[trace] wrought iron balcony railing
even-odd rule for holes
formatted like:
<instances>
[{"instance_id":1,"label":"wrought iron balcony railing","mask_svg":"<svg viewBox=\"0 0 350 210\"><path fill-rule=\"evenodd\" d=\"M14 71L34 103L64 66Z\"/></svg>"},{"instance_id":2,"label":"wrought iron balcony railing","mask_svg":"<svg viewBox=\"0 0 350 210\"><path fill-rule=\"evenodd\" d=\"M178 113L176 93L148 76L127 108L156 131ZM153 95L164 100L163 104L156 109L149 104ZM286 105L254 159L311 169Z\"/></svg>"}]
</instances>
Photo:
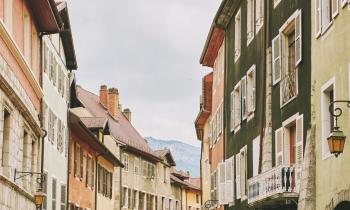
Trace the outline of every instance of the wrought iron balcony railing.
<instances>
[{"instance_id":1,"label":"wrought iron balcony railing","mask_svg":"<svg viewBox=\"0 0 350 210\"><path fill-rule=\"evenodd\" d=\"M273 199L278 199L279 195L284 198L291 197L298 197L299 191L299 183L300 166L283 165L274 168L266 172L253 177L248 180L248 204L252 206L257 203L260 205L264 205L263 203L264 201L273 202Z\"/></svg>"},{"instance_id":2,"label":"wrought iron balcony railing","mask_svg":"<svg viewBox=\"0 0 350 210\"><path fill-rule=\"evenodd\" d=\"M291 71L282 78L281 83L281 101L282 105L288 102L297 95L297 73L296 75L297 70L295 69L296 70Z\"/></svg>"}]
</instances>

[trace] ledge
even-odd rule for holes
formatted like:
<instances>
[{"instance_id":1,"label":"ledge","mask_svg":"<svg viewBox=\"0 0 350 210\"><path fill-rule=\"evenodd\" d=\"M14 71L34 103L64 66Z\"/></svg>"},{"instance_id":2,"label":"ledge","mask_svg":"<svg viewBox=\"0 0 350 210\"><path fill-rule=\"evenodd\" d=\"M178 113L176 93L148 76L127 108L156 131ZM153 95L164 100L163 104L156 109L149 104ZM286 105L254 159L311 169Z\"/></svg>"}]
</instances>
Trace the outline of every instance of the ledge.
<instances>
[{"instance_id":1,"label":"ledge","mask_svg":"<svg viewBox=\"0 0 350 210\"><path fill-rule=\"evenodd\" d=\"M33 206L34 204L34 197L28 192L19 186L15 183L10 180L6 177L0 174L0 183L2 183L6 185L10 188L19 193L29 200L33 202Z\"/></svg>"}]
</instances>

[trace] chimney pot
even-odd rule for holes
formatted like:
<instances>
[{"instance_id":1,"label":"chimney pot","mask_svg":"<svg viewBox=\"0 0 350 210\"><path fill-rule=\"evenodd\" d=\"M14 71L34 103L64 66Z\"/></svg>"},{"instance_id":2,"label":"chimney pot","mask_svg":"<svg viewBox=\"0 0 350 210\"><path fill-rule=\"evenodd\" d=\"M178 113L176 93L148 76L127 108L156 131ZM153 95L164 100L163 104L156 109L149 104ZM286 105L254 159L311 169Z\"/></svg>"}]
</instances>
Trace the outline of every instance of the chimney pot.
<instances>
[{"instance_id":1,"label":"chimney pot","mask_svg":"<svg viewBox=\"0 0 350 210\"><path fill-rule=\"evenodd\" d=\"M107 95L107 86L105 85L101 85L100 88L99 100L100 104L102 104L106 109L107 107L108 100Z\"/></svg>"},{"instance_id":2,"label":"chimney pot","mask_svg":"<svg viewBox=\"0 0 350 210\"><path fill-rule=\"evenodd\" d=\"M129 108L127 108L123 110L123 113L130 123L131 121L131 112Z\"/></svg>"}]
</instances>

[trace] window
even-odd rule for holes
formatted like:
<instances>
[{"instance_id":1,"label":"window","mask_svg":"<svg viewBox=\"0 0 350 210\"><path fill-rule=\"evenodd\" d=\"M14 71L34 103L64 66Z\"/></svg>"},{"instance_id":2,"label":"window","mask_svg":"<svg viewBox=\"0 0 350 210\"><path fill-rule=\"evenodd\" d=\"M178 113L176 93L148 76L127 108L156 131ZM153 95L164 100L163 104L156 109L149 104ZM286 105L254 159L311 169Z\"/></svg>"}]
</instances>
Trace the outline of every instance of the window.
<instances>
[{"instance_id":1,"label":"window","mask_svg":"<svg viewBox=\"0 0 350 210\"><path fill-rule=\"evenodd\" d=\"M134 174L137 175L139 174L139 158L136 158L135 156L134 163Z\"/></svg>"},{"instance_id":2,"label":"window","mask_svg":"<svg viewBox=\"0 0 350 210\"><path fill-rule=\"evenodd\" d=\"M166 166L163 166L163 175L164 183L168 182L167 181L167 170Z\"/></svg>"},{"instance_id":3,"label":"window","mask_svg":"<svg viewBox=\"0 0 350 210\"><path fill-rule=\"evenodd\" d=\"M56 210L56 202L57 186L57 181L54 177L52 180L52 210Z\"/></svg>"},{"instance_id":4,"label":"window","mask_svg":"<svg viewBox=\"0 0 350 210\"><path fill-rule=\"evenodd\" d=\"M255 34L254 29L255 23L254 25L255 20L254 13L254 0L247 0L247 47L249 44L253 39Z\"/></svg>"},{"instance_id":5,"label":"window","mask_svg":"<svg viewBox=\"0 0 350 210\"><path fill-rule=\"evenodd\" d=\"M138 209L138 191L134 190L133 189L132 202L132 209Z\"/></svg>"},{"instance_id":6,"label":"window","mask_svg":"<svg viewBox=\"0 0 350 210\"><path fill-rule=\"evenodd\" d=\"M339 11L339 4L338 0L315 0L315 10L316 8L315 15L316 13L315 22L315 29L316 37L318 37L322 34L326 32L331 25L334 18L338 15ZM346 2L345 0L345 5L342 1L342 5L344 5L345 7Z\"/></svg>"},{"instance_id":7,"label":"window","mask_svg":"<svg viewBox=\"0 0 350 210\"><path fill-rule=\"evenodd\" d=\"M211 185L210 183L211 189L211 199L213 200L217 200L218 196L217 195L218 191L217 193L217 181L218 183L217 174L217 170L213 172L211 176Z\"/></svg>"},{"instance_id":8,"label":"window","mask_svg":"<svg viewBox=\"0 0 350 210\"><path fill-rule=\"evenodd\" d=\"M247 75L247 97L247 113L248 117L254 114L256 105L256 82L255 69L255 65L254 65L248 70Z\"/></svg>"},{"instance_id":9,"label":"window","mask_svg":"<svg viewBox=\"0 0 350 210\"><path fill-rule=\"evenodd\" d=\"M330 114L329 109L329 104L335 100L335 78L333 77L321 87L321 118L322 122L321 126L322 130L322 155L323 159L327 158L331 156L331 154L329 150L328 143L327 139L334 127L334 117Z\"/></svg>"},{"instance_id":10,"label":"window","mask_svg":"<svg viewBox=\"0 0 350 210\"><path fill-rule=\"evenodd\" d=\"M9 156L10 142L11 124L11 116L9 111L7 110L9 109L4 108L2 113L3 121L3 128L2 126L3 134L2 139L3 139L1 163L2 163L2 167L8 167L9 165Z\"/></svg>"},{"instance_id":11,"label":"window","mask_svg":"<svg viewBox=\"0 0 350 210\"><path fill-rule=\"evenodd\" d=\"M283 122L283 126L275 131L275 165L278 166L284 164L288 165L293 164L301 164L303 159L303 115L296 114Z\"/></svg>"},{"instance_id":12,"label":"window","mask_svg":"<svg viewBox=\"0 0 350 210\"><path fill-rule=\"evenodd\" d=\"M83 179L83 150L80 146L79 144L75 143L74 162L74 173L75 177L76 177L81 180Z\"/></svg>"},{"instance_id":13,"label":"window","mask_svg":"<svg viewBox=\"0 0 350 210\"><path fill-rule=\"evenodd\" d=\"M23 132L22 147L23 145L22 160L22 171L28 171L29 163L29 158L30 160L29 154L30 154L29 150L30 142L31 144L30 139L27 131L24 128Z\"/></svg>"},{"instance_id":14,"label":"window","mask_svg":"<svg viewBox=\"0 0 350 210\"><path fill-rule=\"evenodd\" d=\"M255 0L256 13L255 16L255 25L256 35L259 32L262 27L264 23L264 0Z\"/></svg>"},{"instance_id":15,"label":"window","mask_svg":"<svg viewBox=\"0 0 350 210\"><path fill-rule=\"evenodd\" d=\"M152 199L153 201L153 196L149 194L147 194L146 197L146 210L152 210L153 203Z\"/></svg>"},{"instance_id":16,"label":"window","mask_svg":"<svg viewBox=\"0 0 350 210\"><path fill-rule=\"evenodd\" d=\"M129 201L128 196L128 188L124 187L123 190L123 197L122 201L123 203L122 204L123 208L127 208L128 206L128 199Z\"/></svg>"},{"instance_id":17,"label":"window","mask_svg":"<svg viewBox=\"0 0 350 210\"><path fill-rule=\"evenodd\" d=\"M97 171L98 177L98 193L102 194L104 196L111 199L113 194L113 173L112 173L107 170L102 166L99 163L98 165L98 173ZM128 204L132 205L130 200ZM127 193L131 194L131 191Z\"/></svg>"},{"instance_id":18,"label":"window","mask_svg":"<svg viewBox=\"0 0 350 210\"><path fill-rule=\"evenodd\" d=\"M62 153L63 153L63 140L64 136L65 128L62 121L61 120L57 118L57 150Z\"/></svg>"},{"instance_id":19,"label":"window","mask_svg":"<svg viewBox=\"0 0 350 210\"><path fill-rule=\"evenodd\" d=\"M145 194L146 193L139 192L139 210L144 210L145 206L145 196L144 198Z\"/></svg>"},{"instance_id":20,"label":"window","mask_svg":"<svg viewBox=\"0 0 350 210\"><path fill-rule=\"evenodd\" d=\"M247 111L247 80L246 76L244 76L241 81L241 112L242 120L245 120L247 117L248 112Z\"/></svg>"},{"instance_id":21,"label":"window","mask_svg":"<svg viewBox=\"0 0 350 210\"><path fill-rule=\"evenodd\" d=\"M87 159L86 174L86 186L89 187L91 188L89 189L94 189L94 171L95 167L94 165L94 161L92 157L93 156L87 155Z\"/></svg>"},{"instance_id":22,"label":"window","mask_svg":"<svg viewBox=\"0 0 350 210\"><path fill-rule=\"evenodd\" d=\"M234 89L234 130L238 130L241 122L241 90L241 82L238 82Z\"/></svg>"},{"instance_id":23,"label":"window","mask_svg":"<svg viewBox=\"0 0 350 210\"><path fill-rule=\"evenodd\" d=\"M31 22L30 17L27 11L24 11L23 18L23 24L24 43L24 47L23 52L24 50L24 56L28 64L30 65L31 59Z\"/></svg>"},{"instance_id":24,"label":"window","mask_svg":"<svg viewBox=\"0 0 350 210\"><path fill-rule=\"evenodd\" d=\"M147 165L147 161L142 161L142 174L145 178L147 176L147 172L148 168Z\"/></svg>"},{"instance_id":25,"label":"window","mask_svg":"<svg viewBox=\"0 0 350 210\"><path fill-rule=\"evenodd\" d=\"M125 171L129 171L129 158L128 154L123 153L125 154L123 154L123 159L124 169Z\"/></svg>"},{"instance_id":26,"label":"window","mask_svg":"<svg viewBox=\"0 0 350 210\"><path fill-rule=\"evenodd\" d=\"M241 198L242 200L246 199L247 195L247 145L240 150L239 160L240 174L240 188Z\"/></svg>"},{"instance_id":27,"label":"window","mask_svg":"<svg viewBox=\"0 0 350 210\"><path fill-rule=\"evenodd\" d=\"M257 137L253 140L252 146L253 148L253 177L258 175L259 173L259 165L260 149L260 138L259 136Z\"/></svg>"},{"instance_id":28,"label":"window","mask_svg":"<svg viewBox=\"0 0 350 210\"><path fill-rule=\"evenodd\" d=\"M6 26L6 27L10 34L12 34L13 17L13 0L4 0L4 22Z\"/></svg>"},{"instance_id":29,"label":"window","mask_svg":"<svg viewBox=\"0 0 350 210\"><path fill-rule=\"evenodd\" d=\"M240 9L239 9L235 17L235 39L234 37L235 43L234 60L236 62L240 56L241 52L241 13Z\"/></svg>"},{"instance_id":30,"label":"window","mask_svg":"<svg viewBox=\"0 0 350 210\"><path fill-rule=\"evenodd\" d=\"M45 173L44 171L43 176L42 191L45 196L45 198L46 198L47 194L48 177L48 175L46 171ZM45 199L43 199L42 209L45 210L47 210L47 199Z\"/></svg>"},{"instance_id":31,"label":"window","mask_svg":"<svg viewBox=\"0 0 350 210\"><path fill-rule=\"evenodd\" d=\"M196 203L199 204L199 194L196 194Z\"/></svg>"},{"instance_id":32,"label":"window","mask_svg":"<svg viewBox=\"0 0 350 210\"><path fill-rule=\"evenodd\" d=\"M219 179L218 188L218 201L220 205L224 205L225 203L225 164L226 163L222 162L218 165L218 181Z\"/></svg>"},{"instance_id":33,"label":"window","mask_svg":"<svg viewBox=\"0 0 350 210\"><path fill-rule=\"evenodd\" d=\"M66 187L67 189L66 185L61 185L61 210L66 210Z\"/></svg>"},{"instance_id":34,"label":"window","mask_svg":"<svg viewBox=\"0 0 350 210\"><path fill-rule=\"evenodd\" d=\"M234 156L231 157L225 160L225 203L233 203L234 201L234 162Z\"/></svg>"},{"instance_id":35,"label":"window","mask_svg":"<svg viewBox=\"0 0 350 210\"><path fill-rule=\"evenodd\" d=\"M296 89L296 70L298 66L302 60L302 21L301 10L297 10L285 23L280 29L280 33L272 40L272 55L273 85L277 84L281 79L284 80L282 85L281 92L287 94L280 97L285 99L280 101L282 101L290 99L290 95L294 96Z\"/></svg>"}]
</instances>

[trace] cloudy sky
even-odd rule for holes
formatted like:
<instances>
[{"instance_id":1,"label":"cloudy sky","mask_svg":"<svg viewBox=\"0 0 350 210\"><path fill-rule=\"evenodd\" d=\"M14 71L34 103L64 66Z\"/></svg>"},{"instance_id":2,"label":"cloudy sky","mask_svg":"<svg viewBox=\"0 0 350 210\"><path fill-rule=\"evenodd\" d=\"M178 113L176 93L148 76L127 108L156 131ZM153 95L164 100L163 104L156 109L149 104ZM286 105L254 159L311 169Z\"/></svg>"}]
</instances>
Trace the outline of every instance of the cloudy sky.
<instances>
[{"instance_id":1,"label":"cloudy sky","mask_svg":"<svg viewBox=\"0 0 350 210\"><path fill-rule=\"evenodd\" d=\"M78 83L89 90L98 93L100 84L104 84L118 88L123 108L130 108L132 112L132 122L143 136L150 136L163 139L177 139L192 144L198 145L194 127L194 121L199 109L199 96L201 92L201 78L210 70L199 65L199 59L212 21L221 1L217 0L106 0L100 1L70 0L69 4L70 16L79 68L76 74Z\"/></svg>"}]
</instances>

